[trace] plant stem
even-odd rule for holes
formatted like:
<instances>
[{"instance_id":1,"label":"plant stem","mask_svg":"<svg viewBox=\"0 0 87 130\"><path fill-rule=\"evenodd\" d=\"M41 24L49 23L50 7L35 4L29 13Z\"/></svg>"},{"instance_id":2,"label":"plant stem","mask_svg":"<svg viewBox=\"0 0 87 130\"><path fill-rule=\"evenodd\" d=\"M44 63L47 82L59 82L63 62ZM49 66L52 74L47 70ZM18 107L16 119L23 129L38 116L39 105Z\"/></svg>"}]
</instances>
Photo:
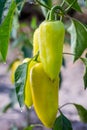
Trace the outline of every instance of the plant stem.
<instances>
[{"instance_id":1,"label":"plant stem","mask_svg":"<svg viewBox=\"0 0 87 130\"><path fill-rule=\"evenodd\" d=\"M50 11L49 10L46 16L46 20L49 20Z\"/></svg>"},{"instance_id":2,"label":"plant stem","mask_svg":"<svg viewBox=\"0 0 87 130\"><path fill-rule=\"evenodd\" d=\"M75 54L66 52L63 52L63 54L75 56Z\"/></svg>"},{"instance_id":3,"label":"plant stem","mask_svg":"<svg viewBox=\"0 0 87 130\"><path fill-rule=\"evenodd\" d=\"M32 60L38 62L37 59L39 55L39 50L36 55L31 58L32 59L28 61L28 63L29 65Z\"/></svg>"},{"instance_id":4,"label":"plant stem","mask_svg":"<svg viewBox=\"0 0 87 130\"><path fill-rule=\"evenodd\" d=\"M66 52L62 52L64 53L62 54L69 55L75 56L75 54ZM82 59L82 57L78 57L80 58L81 61Z\"/></svg>"},{"instance_id":5,"label":"plant stem","mask_svg":"<svg viewBox=\"0 0 87 130\"><path fill-rule=\"evenodd\" d=\"M59 10L63 13L60 15L64 15L64 11L60 6L56 5L54 6L53 6L50 12L49 20L50 18L50 20L54 20L55 19L54 14L55 12L58 13L56 10Z\"/></svg>"},{"instance_id":6,"label":"plant stem","mask_svg":"<svg viewBox=\"0 0 87 130\"><path fill-rule=\"evenodd\" d=\"M50 10L52 9L38 0L36 0L37 3L46 8L49 10Z\"/></svg>"},{"instance_id":7,"label":"plant stem","mask_svg":"<svg viewBox=\"0 0 87 130\"><path fill-rule=\"evenodd\" d=\"M65 13L66 12L62 9L63 3L64 5L65 0L63 2L60 7L59 5L58 7L58 5L52 7L52 8L44 4L38 0L36 0L37 3L46 8L47 8L47 9L52 11L52 14L50 12L50 20L53 20L55 19L54 15L53 17L54 13L58 13L58 11L55 10L60 10L61 12L62 13L59 12L59 13L62 17ZM48 18L47 16L46 21ZM52 19L51 18L52 16Z\"/></svg>"},{"instance_id":8,"label":"plant stem","mask_svg":"<svg viewBox=\"0 0 87 130\"><path fill-rule=\"evenodd\" d=\"M67 103L65 104L60 107L59 106L59 110L67 105L74 105L74 103Z\"/></svg>"},{"instance_id":9,"label":"plant stem","mask_svg":"<svg viewBox=\"0 0 87 130\"><path fill-rule=\"evenodd\" d=\"M65 2L65 0L63 0L63 1L60 6L63 7L63 6Z\"/></svg>"},{"instance_id":10,"label":"plant stem","mask_svg":"<svg viewBox=\"0 0 87 130\"><path fill-rule=\"evenodd\" d=\"M36 62L39 55L39 50L37 53L33 58L34 62L35 60Z\"/></svg>"},{"instance_id":11,"label":"plant stem","mask_svg":"<svg viewBox=\"0 0 87 130\"><path fill-rule=\"evenodd\" d=\"M70 5L68 8L66 8L65 12L67 13L72 6L74 5L77 0L74 0Z\"/></svg>"},{"instance_id":12,"label":"plant stem","mask_svg":"<svg viewBox=\"0 0 87 130\"><path fill-rule=\"evenodd\" d=\"M60 113L61 114L62 114L61 109L60 111L60 107L58 110Z\"/></svg>"}]
</instances>

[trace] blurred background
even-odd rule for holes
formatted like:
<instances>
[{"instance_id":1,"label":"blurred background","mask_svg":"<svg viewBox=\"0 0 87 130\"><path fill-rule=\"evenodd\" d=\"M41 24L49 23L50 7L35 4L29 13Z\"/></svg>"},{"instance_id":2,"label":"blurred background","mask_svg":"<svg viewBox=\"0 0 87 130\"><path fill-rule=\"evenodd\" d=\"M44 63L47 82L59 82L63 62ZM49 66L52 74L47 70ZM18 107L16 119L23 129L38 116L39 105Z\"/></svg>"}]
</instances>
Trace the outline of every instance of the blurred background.
<instances>
[{"instance_id":1,"label":"blurred background","mask_svg":"<svg viewBox=\"0 0 87 130\"><path fill-rule=\"evenodd\" d=\"M17 15L19 14L15 13L11 35L6 63L2 63L2 59L0 54L0 130L23 130L23 129L31 124L36 123L36 124L41 123L36 114L33 108L33 106L30 110L25 107L21 110L18 103L15 92L15 88L14 85L11 80L11 67L13 63L17 60L22 60L27 57L32 57L33 43L33 34L35 30L39 25L45 19L46 11L38 5L33 2L33 0L28 0L23 6L23 7L19 16ZM62 64L61 71L61 81L59 93L59 104L60 106L66 103L77 103L83 105L87 110L87 100L86 102L87 94L87 90L84 91L84 87L83 78L84 67L83 63L79 60L74 64L73 63L73 58L72 56L64 55L63 66ZM63 113L71 120L73 126L73 130L87 130L87 124L83 124L80 120L77 113L76 109L71 105L68 105L62 109ZM84 0L79 0L79 4L81 5L83 12L84 13L79 13L72 9L68 12L69 15L79 20L84 24L87 24L87 8L85 4L84 6ZM66 37L63 51L65 52L69 52L71 51L70 44L70 37L68 33L66 31ZM35 130L51 130L44 127L40 128L41 127L36 127ZM53 4L60 4L62 0L52 0ZM63 19L66 24L68 27L70 23L68 19Z\"/></svg>"}]
</instances>

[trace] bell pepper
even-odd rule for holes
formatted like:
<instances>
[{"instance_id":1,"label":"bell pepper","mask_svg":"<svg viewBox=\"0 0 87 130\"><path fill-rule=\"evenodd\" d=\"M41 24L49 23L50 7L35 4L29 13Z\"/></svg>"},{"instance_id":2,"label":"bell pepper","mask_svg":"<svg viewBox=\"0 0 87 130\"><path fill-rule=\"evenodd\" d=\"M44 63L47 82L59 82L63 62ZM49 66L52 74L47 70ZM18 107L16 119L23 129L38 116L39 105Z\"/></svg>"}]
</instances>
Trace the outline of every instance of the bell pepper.
<instances>
[{"instance_id":1,"label":"bell pepper","mask_svg":"<svg viewBox=\"0 0 87 130\"><path fill-rule=\"evenodd\" d=\"M30 73L30 79L31 89L33 102L34 108L36 112L37 115L41 121L46 127L51 128L52 128L54 121L55 121L58 109L58 92L59 80L58 76L54 81L52 80L51 80L45 72L43 68L42 63L38 63L36 64L31 68Z\"/></svg>"},{"instance_id":2,"label":"bell pepper","mask_svg":"<svg viewBox=\"0 0 87 130\"><path fill-rule=\"evenodd\" d=\"M39 27L39 36L38 34L39 38L38 37L39 41L39 45L40 59L42 63L44 70L51 79L54 80L58 75L59 74L62 63L62 55L63 49L64 37L65 31L63 23L60 21L44 21L44 23L43 21Z\"/></svg>"}]
</instances>

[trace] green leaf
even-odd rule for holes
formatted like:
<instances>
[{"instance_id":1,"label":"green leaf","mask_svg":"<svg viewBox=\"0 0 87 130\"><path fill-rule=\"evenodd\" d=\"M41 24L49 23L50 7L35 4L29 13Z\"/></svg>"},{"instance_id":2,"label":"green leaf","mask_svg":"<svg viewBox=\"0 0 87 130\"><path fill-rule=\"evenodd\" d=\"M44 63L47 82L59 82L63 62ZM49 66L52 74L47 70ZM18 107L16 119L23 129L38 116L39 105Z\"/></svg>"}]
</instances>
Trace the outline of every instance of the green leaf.
<instances>
[{"instance_id":1,"label":"green leaf","mask_svg":"<svg viewBox=\"0 0 87 130\"><path fill-rule=\"evenodd\" d=\"M56 120L53 127L53 130L72 130L72 126L70 121L62 114L56 119Z\"/></svg>"},{"instance_id":2,"label":"green leaf","mask_svg":"<svg viewBox=\"0 0 87 130\"><path fill-rule=\"evenodd\" d=\"M33 130L34 126L35 125L31 125L28 127L24 128L24 130Z\"/></svg>"},{"instance_id":3,"label":"green leaf","mask_svg":"<svg viewBox=\"0 0 87 130\"><path fill-rule=\"evenodd\" d=\"M6 60L7 50L8 50L8 46L10 35L10 33L12 25L13 15L16 7L16 3L13 1L11 4L9 11L2 24L0 27L0 49L4 62Z\"/></svg>"},{"instance_id":4,"label":"green leaf","mask_svg":"<svg viewBox=\"0 0 87 130\"><path fill-rule=\"evenodd\" d=\"M77 110L79 115L82 122L87 123L87 111L83 106L76 104L74 104Z\"/></svg>"},{"instance_id":5,"label":"green leaf","mask_svg":"<svg viewBox=\"0 0 87 130\"><path fill-rule=\"evenodd\" d=\"M9 108L12 108L12 103L11 102L9 103L3 108L2 112L5 113L6 113Z\"/></svg>"},{"instance_id":6,"label":"green leaf","mask_svg":"<svg viewBox=\"0 0 87 130\"><path fill-rule=\"evenodd\" d=\"M0 0L0 25L2 21L2 16L5 4L7 0Z\"/></svg>"},{"instance_id":7,"label":"green leaf","mask_svg":"<svg viewBox=\"0 0 87 130\"><path fill-rule=\"evenodd\" d=\"M87 58L81 58L81 59L86 67L87 67Z\"/></svg>"},{"instance_id":8,"label":"green leaf","mask_svg":"<svg viewBox=\"0 0 87 130\"><path fill-rule=\"evenodd\" d=\"M75 56L74 57L74 61L78 60L79 57L80 59L80 57L84 51L87 47L87 30L85 26L81 23L78 21L74 19L72 19L72 23L68 30L71 35L71 45L72 51Z\"/></svg>"},{"instance_id":9,"label":"green leaf","mask_svg":"<svg viewBox=\"0 0 87 130\"><path fill-rule=\"evenodd\" d=\"M85 89L87 88L87 68L86 66L84 76L83 77Z\"/></svg>"},{"instance_id":10,"label":"green leaf","mask_svg":"<svg viewBox=\"0 0 87 130\"><path fill-rule=\"evenodd\" d=\"M16 92L18 100L20 106L21 108L24 104L24 95L25 97L24 93L27 76L27 74L28 70L27 72L28 68L28 63L24 63L20 65L19 65L16 70L15 73L15 82Z\"/></svg>"},{"instance_id":11,"label":"green leaf","mask_svg":"<svg viewBox=\"0 0 87 130\"><path fill-rule=\"evenodd\" d=\"M73 4L72 8L76 10L77 11L82 12L80 7L78 3L78 1L77 1ZM71 5L74 0L65 0L66 3L70 5Z\"/></svg>"},{"instance_id":12,"label":"green leaf","mask_svg":"<svg viewBox=\"0 0 87 130\"><path fill-rule=\"evenodd\" d=\"M81 58L81 59L83 62L85 66L84 76L83 77L85 89L87 88L87 58Z\"/></svg>"}]
</instances>

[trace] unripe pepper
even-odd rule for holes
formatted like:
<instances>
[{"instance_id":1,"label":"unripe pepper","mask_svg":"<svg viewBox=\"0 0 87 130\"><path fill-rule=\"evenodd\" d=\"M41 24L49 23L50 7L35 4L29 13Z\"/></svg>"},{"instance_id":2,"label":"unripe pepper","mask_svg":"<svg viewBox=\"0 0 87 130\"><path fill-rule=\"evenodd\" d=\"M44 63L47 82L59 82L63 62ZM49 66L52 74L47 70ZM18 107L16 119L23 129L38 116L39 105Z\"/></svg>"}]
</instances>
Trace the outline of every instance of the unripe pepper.
<instances>
[{"instance_id":1,"label":"unripe pepper","mask_svg":"<svg viewBox=\"0 0 87 130\"><path fill-rule=\"evenodd\" d=\"M33 38L33 56L34 56L38 53L39 49L39 43L38 39L39 41L38 37L39 33L39 28L37 28L34 33ZM38 56L37 60L40 61L40 56Z\"/></svg>"},{"instance_id":2,"label":"unripe pepper","mask_svg":"<svg viewBox=\"0 0 87 130\"><path fill-rule=\"evenodd\" d=\"M39 29L37 28L34 33L33 36L33 55L36 55L39 49L38 39L38 35Z\"/></svg>"},{"instance_id":3,"label":"unripe pepper","mask_svg":"<svg viewBox=\"0 0 87 130\"><path fill-rule=\"evenodd\" d=\"M50 79L46 73L45 73L43 68L42 63L38 63L32 67L30 73L30 77L31 89L33 101L34 108L36 112L37 115L41 121L46 127L51 128L52 128L54 121L55 121L58 109L58 90L59 82L59 78L56 78L54 81Z\"/></svg>"},{"instance_id":4,"label":"unripe pepper","mask_svg":"<svg viewBox=\"0 0 87 130\"><path fill-rule=\"evenodd\" d=\"M43 67L45 71L52 80L55 79L58 75L59 74L62 63L62 57L63 47L64 37L65 31L63 23L60 21L45 21L42 23L41 24L39 28L39 47L40 55L40 59L43 65Z\"/></svg>"},{"instance_id":5,"label":"unripe pepper","mask_svg":"<svg viewBox=\"0 0 87 130\"><path fill-rule=\"evenodd\" d=\"M29 58L25 58L23 62L24 63L30 62L29 63L28 66L27 74L26 78L27 77L25 85L24 89L25 88L24 92L25 90L25 94L23 95L25 95L24 102L27 107L31 107L33 104L31 91L30 84L30 70L32 67L32 66L36 64L36 62L32 60L33 61L29 62L31 59Z\"/></svg>"}]
</instances>

